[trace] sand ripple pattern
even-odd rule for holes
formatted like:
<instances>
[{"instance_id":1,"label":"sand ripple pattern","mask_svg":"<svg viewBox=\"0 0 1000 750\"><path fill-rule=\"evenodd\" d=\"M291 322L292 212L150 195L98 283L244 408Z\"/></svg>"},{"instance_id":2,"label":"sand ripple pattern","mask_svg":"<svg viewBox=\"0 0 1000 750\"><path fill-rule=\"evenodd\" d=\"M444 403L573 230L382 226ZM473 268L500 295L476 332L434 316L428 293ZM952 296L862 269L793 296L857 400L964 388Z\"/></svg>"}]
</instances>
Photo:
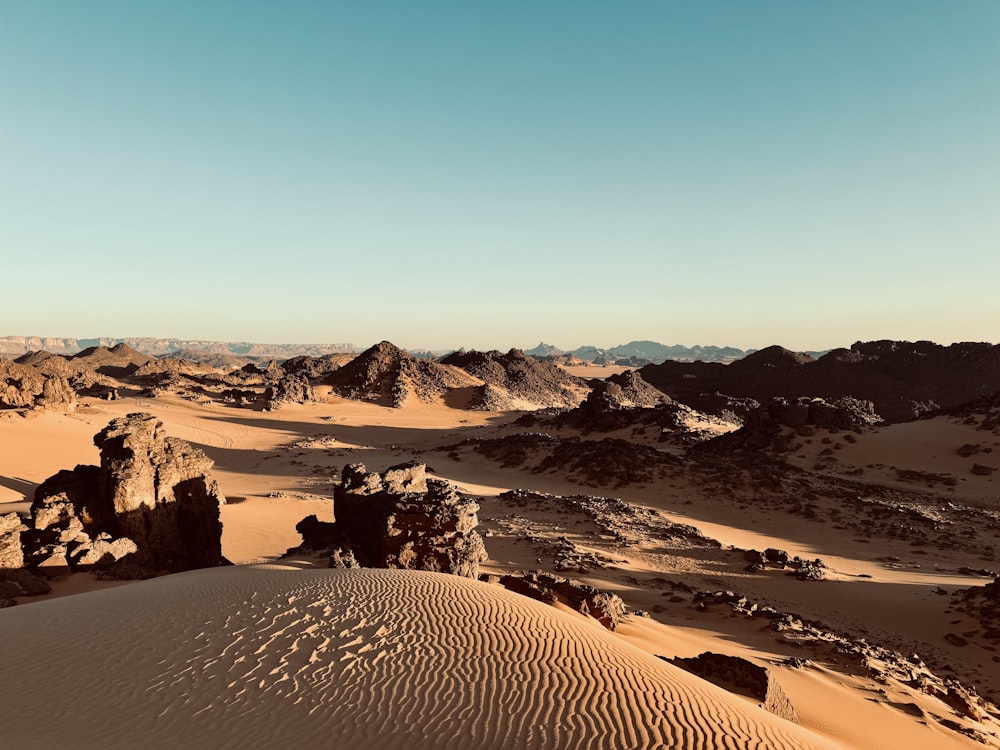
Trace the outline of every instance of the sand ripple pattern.
<instances>
[{"instance_id":1,"label":"sand ripple pattern","mask_svg":"<svg viewBox=\"0 0 1000 750\"><path fill-rule=\"evenodd\" d=\"M624 643L612 635L564 613L491 586L440 574L382 570L290 570L255 567L199 571L109 590L0 611L0 744L5 748L209 748L243 750L290 747L427 748L689 748L720 749L826 747L822 740Z\"/></svg>"}]
</instances>

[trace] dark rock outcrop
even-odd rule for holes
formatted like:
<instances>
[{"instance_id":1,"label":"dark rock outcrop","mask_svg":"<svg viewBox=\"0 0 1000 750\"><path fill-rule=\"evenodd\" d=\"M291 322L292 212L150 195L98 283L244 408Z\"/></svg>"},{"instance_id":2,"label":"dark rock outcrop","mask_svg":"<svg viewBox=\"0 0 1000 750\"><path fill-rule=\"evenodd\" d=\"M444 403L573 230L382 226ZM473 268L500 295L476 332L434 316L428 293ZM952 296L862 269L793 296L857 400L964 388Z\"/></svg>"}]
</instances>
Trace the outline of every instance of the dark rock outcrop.
<instances>
[{"instance_id":1,"label":"dark rock outcrop","mask_svg":"<svg viewBox=\"0 0 1000 750\"><path fill-rule=\"evenodd\" d=\"M315 393L307 377L301 375L285 374L272 384L268 386L264 394L265 410L277 410L283 405L289 403L307 403L315 400Z\"/></svg>"},{"instance_id":2,"label":"dark rock outcrop","mask_svg":"<svg viewBox=\"0 0 1000 750\"><path fill-rule=\"evenodd\" d=\"M538 360L517 349L512 349L505 354L498 351L480 352L454 352L441 360L442 364L457 367L482 381L484 385L478 388L469 405L471 409L491 411L519 409L535 409L547 407L574 407L582 401L584 392L584 381L571 375L553 363Z\"/></svg>"},{"instance_id":3,"label":"dark rock outcrop","mask_svg":"<svg viewBox=\"0 0 1000 750\"><path fill-rule=\"evenodd\" d=\"M828 400L848 396L873 403L875 411L890 422L911 420L942 408L953 408L995 392L1000 381L1000 345L967 342L944 346L928 342L875 341L855 344L849 349L832 350L817 360L776 347L761 350L729 365L703 362L682 363L669 361L644 367L640 372L645 380L678 400L704 410L697 400L700 394L717 392L764 401L773 397L795 399L804 394L812 394Z\"/></svg>"},{"instance_id":4,"label":"dark rock outcrop","mask_svg":"<svg viewBox=\"0 0 1000 750\"><path fill-rule=\"evenodd\" d=\"M814 428L857 430L880 422L881 418L875 411L872 403L849 397L826 400L819 398L801 397L793 401L778 397L773 398L747 415L742 428L734 432L716 438L703 446L708 451L719 451L742 448L756 450L769 448L778 451L790 450L796 436L809 436Z\"/></svg>"},{"instance_id":5,"label":"dark rock outcrop","mask_svg":"<svg viewBox=\"0 0 1000 750\"><path fill-rule=\"evenodd\" d=\"M457 456L461 450L472 450L506 467L522 466L536 473L553 472L592 486L624 486L635 483L650 482L667 475L681 465L681 459L651 447L616 438L606 438L599 440L582 440L576 437L564 438L538 433L515 433L498 438L470 439L436 449Z\"/></svg>"},{"instance_id":6,"label":"dark rock outcrop","mask_svg":"<svg viewBox=\"0 0 1000 750\"><path fill-rule=\"evenodd\" d=\"M509 590L549 604L561 603L595 619L608 629L614 631L625 613L625 604L618 595L600 591L592 586L568 579L537 572L533 572L525 575L506 575L500 577L499 582Z\"/></svg>"},{"instance_id":7,"label":"dark rock outcrop","mask_svg":"<svg viewBox=\"0 0 1000 750\"><path fill-rule=\"evenodd\" d=\"M321 551L330 556L330 565L337 567L367 567L427 570L474 578L478 576L479 564L487 559L482 539L474 530L478 522L478 502L460 496L452 484L428 478L424 464L406 464L390 468L381 474L368 472L362 464L350 464L343 469L341 485L336 488L334 506L336 520L333 524L317 521L314 516L303 520L296 528L303 536L303 545L289 552Z\"/></svg>"},{"instance_id":8,"label":"dark rock outcrop","mask_svg":"<svg viewBox=\"0 0 1000 750\"><path fill-rule=\"evenodd\" d=\"M213 462L199 450L180 440L164 436L162 423L150 414L135 413L113 421L93 439L101 452L101 466L82 466L59 472L37 488L31 510L31 526L22 537L28 565L55 574L104 567L122 560L151 571L169 572L222 565L219 509L221 498L216 483L208 476Z\"/></svg>"},{"instance_id":9,"label":"dark rock outcrop","mask_svg":"<svg viewBox=\"0 0 1000 750\"><path fill-rule=\"evenodd\" d=\"M784 691L767 668L755 664L743 658L709 652L705 652L696 657L667 659L665 660L725 689L747 696L759 702L764 709L782 718L795 722L799 722L799 717Z\"/></svg>"},{"instance_id":10,"label":"dark rock outcrop","mask_svg":"<svg viewBox=\"0 0 1000 750\"><path fill-rule=\"evenodd\" d=\"M478 382L457 368L415 358L387 341L383 341L367 350L329 375L325 381L337 393L346 398L369 401L392 407L402 407L410 398L429 403L443 397L450 389L474 387Z\"/></svg>"}]
</instances>

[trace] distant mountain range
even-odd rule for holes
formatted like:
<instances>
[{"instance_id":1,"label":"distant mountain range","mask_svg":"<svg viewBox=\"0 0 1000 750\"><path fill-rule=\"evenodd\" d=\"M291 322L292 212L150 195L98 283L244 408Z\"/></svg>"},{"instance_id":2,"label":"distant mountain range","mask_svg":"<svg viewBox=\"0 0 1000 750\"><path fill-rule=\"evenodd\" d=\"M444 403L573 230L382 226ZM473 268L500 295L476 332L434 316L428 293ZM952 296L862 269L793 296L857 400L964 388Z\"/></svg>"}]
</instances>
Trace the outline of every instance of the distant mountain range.
<instances>
[{"instance_id":1,"label":"distant mountain range","mask_svg":"<svg viewBox=\"0 0 1000 750\"><path fill-rule=\"evenodd\" d=\"M282 360L297 356L321 356L329 354L357 352L361 349L349 343L317 344L265 344L245 342L230 342L151 338L147 337L115 338L106 337L86 339L19 336L0 337L0 357L18 357L28 352L42 350L56 354L73 355L91 347L102 347L111 348L119 344L124 344L144 354L156 357L196 353L202 355L225 355L259 359L275 359Z\"/></svg>"},{"instance_id":2,"label":"distant mountain range","mask_svg":"<svg viewBox=\"0 0 1000 750\"><path fill-rule=\"evenodd\" d=\"M55 354L73 355L92 347L113 347L121 343L149 356L182 358L205 362L216 361L219 367L230 356L260 361L269 359L282 360L300 356L319 357L332 354L361 352L362 348L350 343L308 344L271 344L143 337L66 338L25 336L0 336L0 357L16 358L30 352L42 350ZM666 345L648 340L640 340L607 348L584 346L568 351L543 342L523 353L539 358L571 355L588 362L611 364L618 362L634 366L669 361L692 362L696 361L729 363L743 358L757 350L743 350L735 347ZM433 359L446 352L433 352L421 349L409 351L411 355L424 359ZM826 352L803 352L813 357L818 357Z\"/></svg>"},{"instance_id":3,"label":"distant mountain range","mask_svg":"<svg viewBox=\"0 0 1000 750\"><path fill-rule=\"evenodd\" d=\"M757 350L743 350L735 347L667 345L649 340L640 340L604 349L593 346L582 346L576 349L567 351L543 342L531 349L524 351L529 355L543 357L559 356L568 354L589 362L614 363L620 360L629 360L628 364L660 363L667 360L687 362L699 361L729 363L743 358ZM813 357L821 356L824 352L803 352Z\"/></svg>"}]
</instances>

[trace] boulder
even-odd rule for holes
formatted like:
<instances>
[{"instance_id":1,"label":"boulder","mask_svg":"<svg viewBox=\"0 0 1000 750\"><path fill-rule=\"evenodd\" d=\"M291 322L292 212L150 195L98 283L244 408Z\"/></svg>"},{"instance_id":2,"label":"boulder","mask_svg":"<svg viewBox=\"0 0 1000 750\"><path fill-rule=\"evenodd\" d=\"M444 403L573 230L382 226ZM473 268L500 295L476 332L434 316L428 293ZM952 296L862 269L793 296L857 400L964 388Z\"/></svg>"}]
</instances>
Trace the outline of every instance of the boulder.
<instances>
[{"instance_id":1,"label":"boulder","mask_svg":"<svg viewBox=\"0 0 1000 750\"><path fill-rule=\"evenodd\" d=\"M215 482L208 476L213 462L186 442L163 435L162 423L150 414L136 413L114 420L93 439L101 451L101 466L81 466L55 474L37 488L31 508L31 524L22 537L27 564L54 574L105 567L123 560L153 572L169 572L222 565L219 509L222 500Z\"/></svg>"},{"instance_id":2,"label":"boulder","mask_svg":"<svg viewBox=\"0 0 1000 750\"><path fill-rule=\"evenodd\" d=\"M289 403L305 403L315 401L315 393L308 378L303 375L287 374L282 376L272 384L268 386L264 394L265 410L276 410Z\"/></svg>"},{"instance_id":3,"label":"boulder","mask_svg":"<svg viewBox=\"0 0 1000 750\"><path fill-rule=\"evenodd\" d=\"M321 550L328 554L331 565L347 567L355 566L428 570L476 578L479 566L487 557L481 537L473 530L478 523L478 502L460 496L454 486L446 482L427 478L425 465L405 464L393 467L380 474L369 472L359 463L344 467L341 484L335 489L334 511L337 520L331 524L318 521L315 517L306 518L295 527L303 537L303 544L289 554Z\"/></svg>"},{"instance_id":4,"label":"boulder","mask_svg":"<svg viewBox=\"0 0 1000 750\"><path fill-rule=\"evenodd\" d=\"M747 696L759 702L764 709L782 718L795 722L799 721L798 715L784 691L775 679L770 670L740 657L730 656L709 652L705 652L696 657L667 659L665 660L725 689Z\"/></svg>"}]
</instances>

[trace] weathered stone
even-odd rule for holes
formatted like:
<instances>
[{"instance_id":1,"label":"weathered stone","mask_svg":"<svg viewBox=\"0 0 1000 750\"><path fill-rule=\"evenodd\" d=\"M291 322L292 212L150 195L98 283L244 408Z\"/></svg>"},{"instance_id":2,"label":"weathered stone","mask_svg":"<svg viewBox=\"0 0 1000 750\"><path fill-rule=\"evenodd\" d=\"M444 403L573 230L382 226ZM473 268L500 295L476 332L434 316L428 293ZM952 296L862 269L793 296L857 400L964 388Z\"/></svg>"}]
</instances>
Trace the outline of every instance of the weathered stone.
<instances>
[{"instance_id":1,"label":"weathered stone","mask_svg":"<svg viewBox=\"0 0 1000 750\"><path fill-rule=\"evenodd\" d=\"M272 384L268 386L264 394L265 410L276 410L289 403L305 403L315 401L315 393L307 377L303 375L287 374L282 376Z\"/></svg>"},{"instance_id":2,"label":"weathered stone","mask_svg":"<svg viewBox=\"0 0 1000 750\"><path fill-rule=\"evenodd\" d=\"M295 527L303 535L303 544L289 553L328 550L331 565L338 567L355 566L428 570L476 578L479 564L487 558L482 539L474 530L478 522L478 502L459 496L452 484L426 478L426 466L419 464L406 464L393 467L381 474L367 472L362 464L351 464L342 471L342 483L335 491L334 510L337 522L331 524L318 521L314 516L304 519Z\"/></svg>"},{"instance_id":3,"label":"weathered stone","mask_svg":"<svg viewBox=\"0 0 1000 750\"><path fill-rule=\"evenodd\" d=\"M216 483L208 475L213 462L186 442L163 436L162 423L149 414L133 414L114 420L93 439L101 451L101 467L85 466L59 472L37 488L31 510L31 527L21 538L30 563L51 573L103 567L127 559L130 564L149 571L174 571L221 565L221 524L218 517L221 500Z\"/></svg>"},{"instance_id":4,"label":"weathered stone","mask_svg":"<svg viewBox=\"0 0 1000 750\"><path fill-rule=\"evenodd\" d=\"M24 558L20 538L21 532L27 528L16 513L0 514L0 570L21 569L24 565Z\"/></svg>"},{"instance_id":5,"label":"weathered stone","mask_svg":"<svg viewBox=\"0 0 1000 750\"><path fill-rule=\"evenodd\" d=\"M105 500L110 502L120 535L132 539L138 547L135 562L161 570L180 570L216 566L222 563L219 511L222 500L217 484L209 475L213 462L201 451L178 439L165 437L162 432L162 423L151 415L138 413L114 420L94 438L101 451L100 487Z\"/></svg>"},{"instance_id":6,"label":"weathered stone","mask_svg":"<svg viewBox=\"0 0 1000 750\"><path fill-rule=\"evenodd\" d=\"M536 572L523 575L506 575L500 577L499 582L509 590L549 604L562 603L597 620L607 629L615 631L625 611L625 604L618 595L600 591L592 586L568 579Z\"/></svg>"},{"instance_id":7,"label":"weathered stone","mask_svg":"<svg viewBox=\"0 0 1000 750\"><path fill-rule=\"evenodd\" d=\"M770 670L740 657L705 652L696 657L667 659L665 660L728 690L750 697L759 702L764 709L782 718L795 722L799 721L798 715L784 691L775 679Z\"/></svg>"}]
</instances>

